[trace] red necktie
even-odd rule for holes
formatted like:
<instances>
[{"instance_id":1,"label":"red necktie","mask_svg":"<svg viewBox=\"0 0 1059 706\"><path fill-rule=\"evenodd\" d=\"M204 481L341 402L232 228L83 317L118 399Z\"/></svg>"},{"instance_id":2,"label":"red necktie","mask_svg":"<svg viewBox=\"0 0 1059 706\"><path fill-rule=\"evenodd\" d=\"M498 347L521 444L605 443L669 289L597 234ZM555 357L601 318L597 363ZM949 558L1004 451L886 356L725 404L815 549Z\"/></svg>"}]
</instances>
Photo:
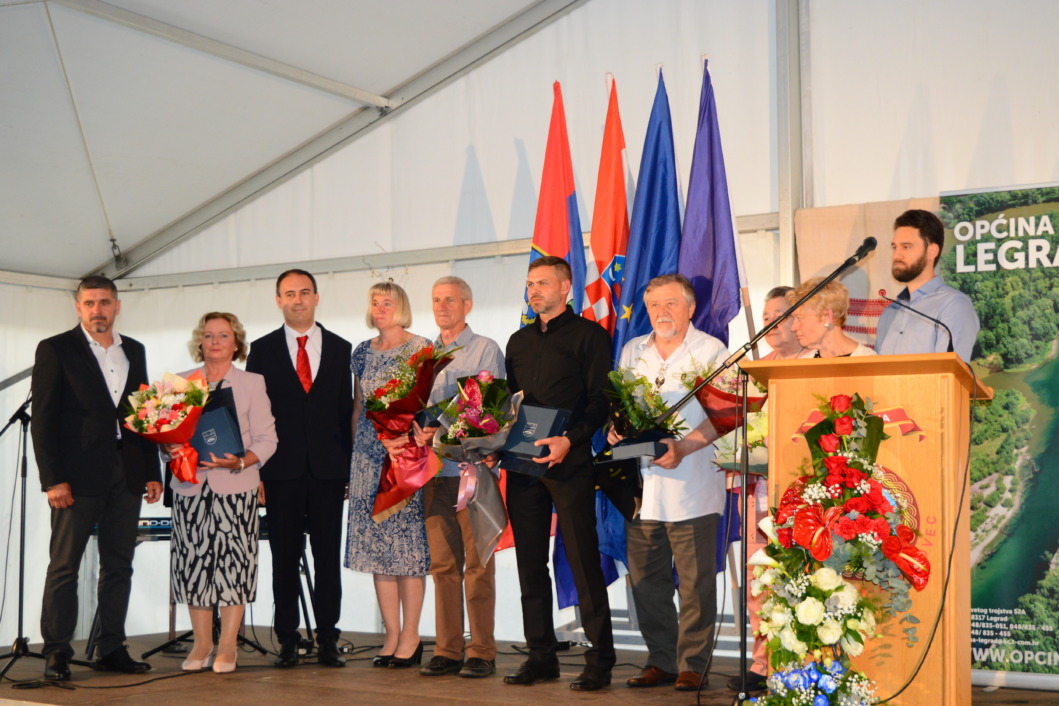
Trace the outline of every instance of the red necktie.
<instances>
[{"instance_id":1,"label":"red necktie","mask_svg":"<svg viewBox=\"0 0 1059 706\"><path fill-rule=\"evenodd\" d=\"M299 379L306 393L308 393L312 385L312 375L308 355L305 347L307 342L308 336L297 337L298 348L296 362L296 371Z\"/></svg>"}]
</instances>

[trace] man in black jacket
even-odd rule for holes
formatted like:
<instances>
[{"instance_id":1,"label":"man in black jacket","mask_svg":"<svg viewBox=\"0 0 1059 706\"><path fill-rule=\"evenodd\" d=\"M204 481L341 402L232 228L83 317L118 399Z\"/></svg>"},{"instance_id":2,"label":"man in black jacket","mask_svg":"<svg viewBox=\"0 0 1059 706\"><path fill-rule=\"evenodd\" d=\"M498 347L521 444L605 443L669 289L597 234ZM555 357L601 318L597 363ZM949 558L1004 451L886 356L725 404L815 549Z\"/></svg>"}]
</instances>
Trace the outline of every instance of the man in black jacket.
<instances>
[{"instance_id":1,"label":"man in black jacket","mask_svg":"<svg viewBox=\"0 0 1059 706\"><path fill-rule=\"evenodd\" d=\"M508 512L514 536L522 599L524 630L530 655L515 674L505 676L505 683L527 685L560 677L553 623L551 581L548 570L549 530L553 503L578 592L580 615L591 646L586 652L586 669L570 684L573 690L594 691L608 686L615 657L608 597L599 558L595 508L595 480L592 463L591 438L607 417L608 403L603 391L610 368L610 337L601 326L577 315L566 305L572 285L569 265L560 258L548 256L532 261L527 278L527 292L536 320L510 336L506 351L507 380L511 391L525 391L525 403L571 410L570 423L564 435L542 439L535 444L548 447L550 453L536 462L548 466L543 478L520 473L509 473L507 490Z\"/></svg>"},{"instance_id":2,"label":"man in black jacket","mask_svg":"<svg viewBox=\"0 0 1059 706\"><path fill-rule=\"evenodd\" d=\"M341 596L340 554L343 506L352 450L352 408L351 343L320 326L314 319L319 297L315 279L308 271L293 269L279 275L276 286L276 303L284 315L285 325L253 342L247 360L247 370L264 376L279 439L276 452L262 468L273 569L273 590L275 606L275 631L282 645L275 666L292 667L298 664L300 561L304 546L304 533L308 532L314 560L314 609L319 663L340 668L346 663L337 646Z\"/></svg>"},{"instance_id":3,"label":"man in black jacket","mask_svg":"<svg viewBox=\"0 0 1059 706\"><path fill-rule=\"evenodd\" d=\"M122 426L122 408L128 396L148 379L143 345L112 330L121 306L115 284L105 277L91 276L81 281L75 293L75 309L81 323L71 330L41 341L37 348L31 383L33 406L31 433L42 486L51 507L50 559L42 603L41 628L46 662L43 676L53 680L67 680L78 610L77 582L80 564L93 527L97 525L100 562L98 590L99 658L92 666L98 670L138 673L149 671L151 665L131 659L125 646L125 621L131 587L132 566L142 494L150 504L159 500L162 490L157 447Z\"/></svg>"}]
</instances>

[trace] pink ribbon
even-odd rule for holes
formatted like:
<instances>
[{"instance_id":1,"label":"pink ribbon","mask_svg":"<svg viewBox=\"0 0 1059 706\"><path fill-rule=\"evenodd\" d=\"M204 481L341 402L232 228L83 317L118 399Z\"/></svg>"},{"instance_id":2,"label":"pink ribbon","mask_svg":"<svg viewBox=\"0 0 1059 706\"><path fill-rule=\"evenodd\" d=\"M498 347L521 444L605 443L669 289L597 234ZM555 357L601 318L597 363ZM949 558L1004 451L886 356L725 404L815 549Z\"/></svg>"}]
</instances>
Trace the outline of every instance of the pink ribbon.
<instances>
[{"instance_id":1,"label":"pink ribbon","mask_svg":"<svg viewBox=\"0 0 1059 706\"><path fill-rule=\"evenodd\" d=\"M460 481L456 508L457 512L464 510L475 494L477 486L477 469L476 464L464 462L458 465Z\"/></svg>"}]
</instances>

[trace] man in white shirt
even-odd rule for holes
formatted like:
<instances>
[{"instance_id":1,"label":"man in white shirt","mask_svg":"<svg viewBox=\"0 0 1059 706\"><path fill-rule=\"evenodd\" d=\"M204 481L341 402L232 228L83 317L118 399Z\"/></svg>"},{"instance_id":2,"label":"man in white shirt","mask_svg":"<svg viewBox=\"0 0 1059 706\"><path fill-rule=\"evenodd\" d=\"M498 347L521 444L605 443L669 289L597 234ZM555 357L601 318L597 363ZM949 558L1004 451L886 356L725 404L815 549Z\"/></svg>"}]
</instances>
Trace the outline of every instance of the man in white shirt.
<instances>
[{"instance_id":1,"label":"man in white shirt","mask_svg":"<svg viewBox=\"0 0 1059 706\"><path fill-rule=\"evenodd\" d=\"M125 620L129 601L141 495L151 504L161 497L162 488L157 447L123 426L125 400L148 379L144 346L130 337L118 335L113 326L121 308L116 285L106 277L90 276L81 281L74 295L75 307L80 323L71 330L41 341L37 348L31 384L33 404L32 435L41 484L51 508L50 558L42 601L41 624L46 680L69 681L73 639L78 617L78 577L84 551L94 526L98 529L99 576L97 645L100 657L93 664L94 669L132 674L149 671L150 664L132 659L125 645Z\"/></svg>"},{"instance_id":2,"label":"man in white shirt","mask_svg":"<svg viewBox=\"0 0 1059 706\"><path fill-rule=\"evenodd\" d=\"M716 535L725 497L724 475L711 464L716 433L698 402L693 400L680 410L685 430L682 438L662 441L669 449L643 470L643 498L639 516L627 524L628 560L635 606L649 654L644 672L626 682L632 688L674 684L677 690L698 690L710 657L716 613ZM729 356L721 341L694 328L690 322L695 309L695 293L689 281L680 274L656 276L647 286L644 297L653 332L625 343L618 366L650 379L667 404L673 404L687 393L681 376L724 361ZM679 581L680 607L679 616L673 602L675 565ZM611 431L611 442L619 438Z\"/></svg>"}]
</instances>

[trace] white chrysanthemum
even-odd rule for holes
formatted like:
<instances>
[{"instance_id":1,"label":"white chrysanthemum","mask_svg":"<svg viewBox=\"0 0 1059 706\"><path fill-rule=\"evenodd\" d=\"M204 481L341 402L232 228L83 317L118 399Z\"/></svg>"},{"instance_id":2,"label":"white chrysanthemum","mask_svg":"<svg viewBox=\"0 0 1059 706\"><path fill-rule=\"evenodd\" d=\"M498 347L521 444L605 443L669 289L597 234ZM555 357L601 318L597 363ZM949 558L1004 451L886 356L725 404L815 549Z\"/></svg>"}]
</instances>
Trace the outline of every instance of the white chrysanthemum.
<instances>
[{"instance_id":1,"label":"white chrysanthemum","mask_svg":"<svg viewBox=\"0 0 1059 706\"><path fill-rule=\"evenodd\" d=\"M770 607L768 615L768 620L773 624L779 626L784 626L790 623L792 616L790 609L787 606L777 603Z\"/></svg>"}]
</instances>

